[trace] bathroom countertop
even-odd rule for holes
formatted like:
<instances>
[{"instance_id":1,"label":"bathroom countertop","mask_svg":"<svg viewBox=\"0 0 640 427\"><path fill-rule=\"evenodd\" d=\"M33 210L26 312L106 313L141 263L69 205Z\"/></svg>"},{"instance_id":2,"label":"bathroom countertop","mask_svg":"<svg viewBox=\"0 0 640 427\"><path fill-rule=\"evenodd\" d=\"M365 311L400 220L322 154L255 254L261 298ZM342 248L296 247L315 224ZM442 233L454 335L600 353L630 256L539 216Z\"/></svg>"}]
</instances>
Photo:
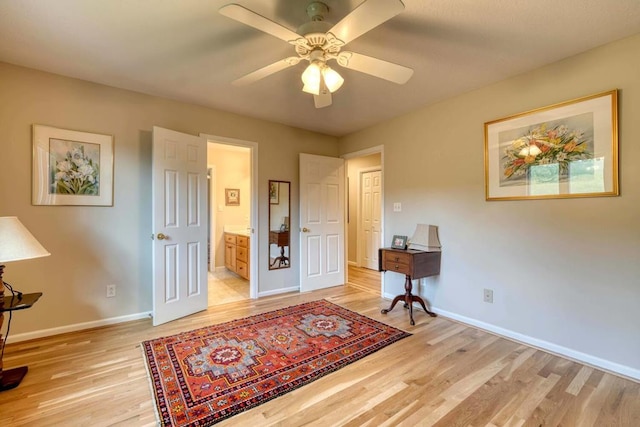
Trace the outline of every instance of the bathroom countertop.
<instances>
[{"instance_id":1,"label":"bathroom countertop","mask_svg":"<svg viewBox=\"0 0 640 427\"><path fill-rule=\"evenodd\" d=\"M235 234L238 235L246 237L250 237L250 232L247 226L224 226L223 229L225 233Z\"/></svg>"}]
</instances>

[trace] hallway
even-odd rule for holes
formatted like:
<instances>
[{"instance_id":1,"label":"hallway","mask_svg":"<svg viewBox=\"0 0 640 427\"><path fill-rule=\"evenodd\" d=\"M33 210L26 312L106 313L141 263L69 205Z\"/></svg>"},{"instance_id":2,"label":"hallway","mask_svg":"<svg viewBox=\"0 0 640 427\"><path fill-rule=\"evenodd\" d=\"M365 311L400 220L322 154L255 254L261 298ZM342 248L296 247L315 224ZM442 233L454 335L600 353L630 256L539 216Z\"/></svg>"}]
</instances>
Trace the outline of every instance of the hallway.
<instances>
[{"instance_id":1,"label":"hallway","mask_svg":"<svg viewBox=\"0 0 640 427\"><path fill-rule=\"evenodd\" d=\"M381 294L381 273L375 270L348 265L348 285L363 291L380 296Z\"/></svg>"}]
</instances>

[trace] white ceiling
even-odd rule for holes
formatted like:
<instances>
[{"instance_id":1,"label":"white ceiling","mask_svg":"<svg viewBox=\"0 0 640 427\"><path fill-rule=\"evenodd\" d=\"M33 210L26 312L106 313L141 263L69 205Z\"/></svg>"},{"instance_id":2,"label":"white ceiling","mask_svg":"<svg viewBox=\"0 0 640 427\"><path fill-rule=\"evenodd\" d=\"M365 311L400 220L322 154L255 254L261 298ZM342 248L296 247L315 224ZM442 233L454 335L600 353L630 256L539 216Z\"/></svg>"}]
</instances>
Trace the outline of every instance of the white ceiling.
<instances>
[{"instance_id":1,"label":"white ceiling","mask_svg":"<svg viewBox=\"0 0 640 427\"><path fill-rule=\"evenodd\" d=\"M334 94L332 107L315 109L312 96L301 91L300 75L305 66L304 62L245 87L232 86L231 81L278 60L295 54L292 45L218 14L219 7L234 1L294 30L308 19L305 11L308 0L0 0L0 61L218 109L338 136L347 134L401 114L640 32L640 0L403 0L406 7L404 12L348 44L349 50L407 66L416 71L406 85L398 85L334 65L346 80L343 87ZM324 0L330 9L327 20L336 23L363 0Z\"/></svg>"}]
</instances>

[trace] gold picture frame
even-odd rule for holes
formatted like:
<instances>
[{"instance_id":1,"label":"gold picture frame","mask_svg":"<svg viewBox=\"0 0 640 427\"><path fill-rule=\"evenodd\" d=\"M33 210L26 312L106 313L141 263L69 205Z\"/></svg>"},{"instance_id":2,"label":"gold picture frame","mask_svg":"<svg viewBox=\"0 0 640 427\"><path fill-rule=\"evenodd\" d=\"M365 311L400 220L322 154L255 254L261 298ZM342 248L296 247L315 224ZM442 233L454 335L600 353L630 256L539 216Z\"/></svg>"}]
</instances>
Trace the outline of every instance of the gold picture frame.
<instances>
[{"instance_id":1,"label":"gold picture frame","mask_svg":"<svg viewBox=\"0 0 640 427\"><path fill-rule=\"evenodd\" d=\"M226 190L225 188L225 205L228 206L239 206L240 204L240 190L238 189L231 189L227 188Z\"/></svg>"},{"instance_id":2,"label":"gold picture frame","mask_svg":"<svg viewBox=\"0 0 640 427\"><path fill-rule=\"evenodd\" d=\"M618 173L618 140L617 89L556 104L485 123L484 159L485 173L485 195L487 201L611 196L619 196Z\"/></svg>"},{"instance_id":3,"label":"gold picture frame","mask_svg":"<svg viewBox=\"0 0 640 427\"><path fill-rule=\"evenodd\" d=\"M32 205L85 206L113 206L114 148L114 139L112 135L99 134L58 128L33 124L32 191Z\"/></svg>"}]
</instances>

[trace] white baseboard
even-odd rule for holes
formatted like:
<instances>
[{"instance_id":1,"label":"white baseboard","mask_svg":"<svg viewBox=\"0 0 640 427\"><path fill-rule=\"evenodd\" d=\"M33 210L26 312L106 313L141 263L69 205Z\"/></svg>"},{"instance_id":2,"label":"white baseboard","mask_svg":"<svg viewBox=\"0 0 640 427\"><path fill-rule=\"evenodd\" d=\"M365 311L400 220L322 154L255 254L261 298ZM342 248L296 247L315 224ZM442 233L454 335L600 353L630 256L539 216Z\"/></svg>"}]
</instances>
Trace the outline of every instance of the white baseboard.
<instances>
[{"instance_id":1,"label":"white baseboard","mask_svg":"<svg viewBox=\"0 0 640 427\"><path fill-rule=\"evenodd\" d=\"M51 336L65 333L72 332L121 323L136 320L147 318L151 317L151 312L144 312L135 314L116 317L94 321L75 324L58 327L19 334L13 334L7 338L7 343L13 343Z\"/></svg>"},{"instance_id":2,"label":"white baseboard","mask_svg":"<svg viewBox=\"0 0 640 427\"><path fill-rule=\"evenodd\" d=\"M432 307L432 311L443 316L460 322L527 345L589 365L598 368L638 381L640 380L640 370L591 355L569 348L522 334L514 331L451 312ZM392 299L396 296L384 292L383 298ZM421 308L418 304L413 307Z\"/></svg>"},{"instance_id":3,"label":"white baseboard","mask_svg":"<svg viewBox=\"0 0 640 427\"><path fill-rule=\"evenodd\" d=\"M301 289L297 286L286 288L285 288L274 290L258 292L258 298L275 295L292 292L297 292Z\"/></svg>"}]
</instances>

